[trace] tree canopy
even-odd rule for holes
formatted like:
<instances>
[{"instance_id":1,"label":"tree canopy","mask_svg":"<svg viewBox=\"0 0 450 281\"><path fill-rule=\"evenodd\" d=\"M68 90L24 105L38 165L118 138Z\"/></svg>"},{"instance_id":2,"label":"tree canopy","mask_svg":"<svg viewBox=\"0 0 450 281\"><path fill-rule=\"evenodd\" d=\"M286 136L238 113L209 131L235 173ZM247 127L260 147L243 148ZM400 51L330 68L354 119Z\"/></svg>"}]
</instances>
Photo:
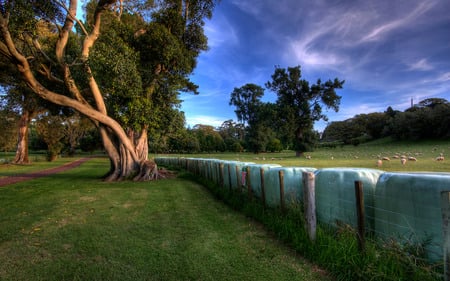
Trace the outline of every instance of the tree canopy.
<instances>
[{"instance_id":1,"label":"tree canopy","mask_svg":"<svg viewBox=\"0 0 450 281\"><path fill-rule=\"evenodd\" d=\"M203 32L204 19L211 17L216 0L120 1L109 0L89 1L86 6L86 23L77 18L78 1L72 0L66 2L54 0L48 1L36 0L2 1L0 9L0 43L1 63L7 65L19 74L34 94L52 103L75 110L88 117L98 128L106 151L111 161L111 169L106 179L113 180L127 178L137 174L146 179L156 177L156 163L150 164L152 174L142 172L142 167L149 167L148 163L148 133L170 125L184 115L178 114L178 92L183 91L197 93L197 86L188 79L195 67L198 55L207 48L207 39Z\"/></svg>"},{"instance_id":2,"label":"tree canopy","mask_svg":"<svg viewBox=\"0 0 450 281\"><path fill-rule=\"evenodd\" d=\"M342 89L344 82L337 79L329 80L324 83L319 79L312 85L307 81L301 78L301 69L299 65L295 67L288 67L287 69L276 67L271 81L266 83L266 87L276 93L278 97L277 104L279 108L281 124L286 124L293 133L294 131L295 148L298 154L310 150L312 141L314 134L312 134L314 122L321 120L328 121L327 117L323 112L322 107L338 111L341 97L336 93L336 89Z\"/></svg>"}]
</instances>

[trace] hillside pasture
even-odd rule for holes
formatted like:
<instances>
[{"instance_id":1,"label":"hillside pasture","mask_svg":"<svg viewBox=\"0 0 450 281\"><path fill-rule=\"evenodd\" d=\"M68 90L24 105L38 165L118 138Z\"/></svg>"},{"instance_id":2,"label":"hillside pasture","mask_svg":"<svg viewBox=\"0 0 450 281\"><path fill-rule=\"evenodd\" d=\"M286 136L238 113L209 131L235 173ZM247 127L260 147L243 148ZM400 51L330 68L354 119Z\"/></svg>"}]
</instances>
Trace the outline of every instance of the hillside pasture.
<instances>
[{"instance_id":1,"label":"hillside pasture","mask_svg":"<svg viewBox=\"0 0 450 281\"><path fill-rule=\"evenodd\" d=\"M285 151L277 153L261 153L257 154L249 153L214 153L157 155L162 156L204 158L211 158L234 161L247 162L253 162L259 164L279 164L283 166L323 168L336 167L349 167L378 169L393 172L450 172L450 141L403 142L394 142L388 139L355 146L350 145L333 148L321 148L311 152L307 152L301 157L296 157L294 151ZM410 157L414 157L417 161L407 160L405 164L401 163L401 156ZM378 160L384 157L388 157L391 161L383 160L381 166L377 165ZM442 154L444 157L444 161L437 161L436 158Z\"/></svg>"}]
</instances>

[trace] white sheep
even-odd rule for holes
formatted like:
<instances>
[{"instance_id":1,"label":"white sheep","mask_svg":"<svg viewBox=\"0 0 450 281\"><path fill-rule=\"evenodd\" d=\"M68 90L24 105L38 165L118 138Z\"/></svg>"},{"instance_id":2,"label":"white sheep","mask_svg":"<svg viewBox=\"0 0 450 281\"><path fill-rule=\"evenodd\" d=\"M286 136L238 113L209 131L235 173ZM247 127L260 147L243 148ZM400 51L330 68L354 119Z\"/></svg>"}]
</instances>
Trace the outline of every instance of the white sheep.
<instances>
[{"instance_id":1,"label":"white sheep","mask_svg":"<svg viewBox=\"0 0 450 281\"><path fill-rule=\"evenodd\" d=\"M376 167L381 167L383 162L382 161L381 159L378 159L376 165L378 166Z\"/></svg>"},{"instance_id":2,"label":"white sheep","mask_svg":"<svg viewBox=\"0 0 450 281\"><path fill-rule=\"evenodd\" d=\"M390 161L390 158L388 157L382 157L382 160L386 161Z\"/></svg>"},{"instance_id":3,"label":"white sheep","mask_svg":"<svg viewBox=\"0 0 450 281\"><path fill-rule=\"evenodd\" d=\"M401 164L404 165L405 165L407 160L405 159L407 158L401 158Z\"/></svg>"},{"instance_id":4,"label":"white sheep","mask_svg":"<svg viewBox=\"0 0 450 281\"><path fill-rule=\"evenodd\" d=\"M436 161L444 161L444 159L445 159L443 155L441 154L440 156L436 157Z\"/></svg>"},{"instance_id":5,"label":"white sheep","mask_svg":"<svg viewBox=\"0 0 450 281\"><path fill-rule=\"evenodd\" d=\"M412 161L416 161L418 160L414 157L411 156L407 158L409 159L407 160Z\"/></svg>"}]
</instances>

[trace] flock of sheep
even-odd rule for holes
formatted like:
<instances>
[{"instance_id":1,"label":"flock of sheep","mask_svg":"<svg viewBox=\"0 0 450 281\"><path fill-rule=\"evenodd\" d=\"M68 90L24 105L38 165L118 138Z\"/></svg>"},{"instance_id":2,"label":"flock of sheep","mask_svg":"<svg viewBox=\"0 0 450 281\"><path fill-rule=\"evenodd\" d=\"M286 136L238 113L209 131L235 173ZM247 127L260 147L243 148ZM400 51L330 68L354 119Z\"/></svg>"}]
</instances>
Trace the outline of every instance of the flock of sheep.
<instances>
[{"instance_id":1,"label":"flock of sheep","mask_svg":"<svg viewBox=\"0 0 450 281\"><path fill-rule=\"evenodd\" d=\"M391 157L394 159L399 159L402 165L406 165L407 161L417 161L417 157L396 153L395 154L395 155ZM376 165L377 167L381 167L383 165L383 161L391 161L391 158L386 156L382 157L383 156L377 155L378 156L372 155L377 158ZM435 159L435 161L444 161L445 159L443 153L440 153ZM306 160L310 160L312 159L311 155L305 155ZM281 160L284 158L276 158L272 157L271 160ZM260 158L259 157L255 157L252 159L256 160L260 160ZM330 160L334 160L334 156L331 156ZM267 158L263 157L262 157L263 162ZM356 159L359 157L355 156L353 157Z\"/></svg>"},{"instance_id":2,"label":"flock of sheep","mask_svg":"<svg viewBox=\"0 0 450 281\"><path fill-rule=\"evenodd\" d=\"M405 165L407 161L417 161L417 159L416 157L403 155L395 154L393 158L398 159L400 159L402 165ZM383 163L383 161L390 161L390 158L388 157L379 157L379 158L376 163L377 167L381 167ZM439 156L434 159L437 161L444 161L444 156L441 152Z\"/></svg>"}]
</instances>

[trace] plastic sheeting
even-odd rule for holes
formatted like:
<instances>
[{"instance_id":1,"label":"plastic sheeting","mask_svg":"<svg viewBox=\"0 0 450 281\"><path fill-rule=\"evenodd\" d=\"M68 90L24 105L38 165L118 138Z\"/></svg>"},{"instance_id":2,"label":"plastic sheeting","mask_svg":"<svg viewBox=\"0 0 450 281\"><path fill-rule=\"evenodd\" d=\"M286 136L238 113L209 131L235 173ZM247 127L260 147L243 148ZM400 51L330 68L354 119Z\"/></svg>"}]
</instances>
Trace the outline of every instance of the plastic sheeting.
<instances>
[{"instance_id":1,"label":"plastic sheeting","mask_svg":"<svg viewBox=\"0 0 450 281\"><path fill-rule=\"evenodd\" d=\"M392 237L404 242L408 241L414 243L427 241L425 245L430 260L435 261L442 259L443 253L442 247L443 243L441 203L440 192L450 190L450 173L431 174L423 173L384 173L377 184L375 196L375 227L378 235L385 237Z\"/></svg>"},{"instance_id":2,"label":"plastic sheeting","mask_svg":"<svg viewBox=\"0 0 450 281\"><path fill-rule=\"evenodd\" d=\"M266 172L272 168L282 167L278 164L250 164L252 165L247 165L243 167L243 171L247 173L246 176L250 184L252 192L254 197L260 198L262 197L261 182L261 169L263 169L265 173Z\"/></svg>"},{"instance_id":3,"label":"plastic sheeting","mask_svg":"<svg viewBox=\"0 0 450 281\"><path fill-rule=\"evenodd\" d=\"M265 193L265 197L267 206L272 207L276 207L281 205L280 196L280 170L283 174L284 192L284 203L286 207L293 204L297 204L302 201L303 195L303 185L302 178L303 180L302 172L313 172L317 169L308 167L279 167L277 168L273 168L269 170L264 173Z\"/></svg>"},{"instance_id":4,"label":"plastic sheeting","mask_svg":"<svg viewBox=\"0 0 450 281\"><path fill-rule=\"evenodd\" d=\"M364 200L366 219L366 227L373 230L374 218L374 197L376 185L380 175L385 172L380 170L357 168L328 168L326 169L317 170L315 182L316 206L317 217L319 221L330 225L335 226L337 222L341 222L356 227L357 225L355 185L355 181L361 181L363 185Z\"/></svg>"},{"instance_id":5,"label":"plastic sheeting","mask_svg":"<svg viewBox=\"0 0 450 281\"><path fill-rule=\"evenodd\" d=\"M224 186L227 188L234 190L238 190L243 185L242 182L242 171L243 167L254 164L256 163L250 162L229 161L224 164L224 172L225 176L224 181Z\"/></svg>"}]
</instances>

